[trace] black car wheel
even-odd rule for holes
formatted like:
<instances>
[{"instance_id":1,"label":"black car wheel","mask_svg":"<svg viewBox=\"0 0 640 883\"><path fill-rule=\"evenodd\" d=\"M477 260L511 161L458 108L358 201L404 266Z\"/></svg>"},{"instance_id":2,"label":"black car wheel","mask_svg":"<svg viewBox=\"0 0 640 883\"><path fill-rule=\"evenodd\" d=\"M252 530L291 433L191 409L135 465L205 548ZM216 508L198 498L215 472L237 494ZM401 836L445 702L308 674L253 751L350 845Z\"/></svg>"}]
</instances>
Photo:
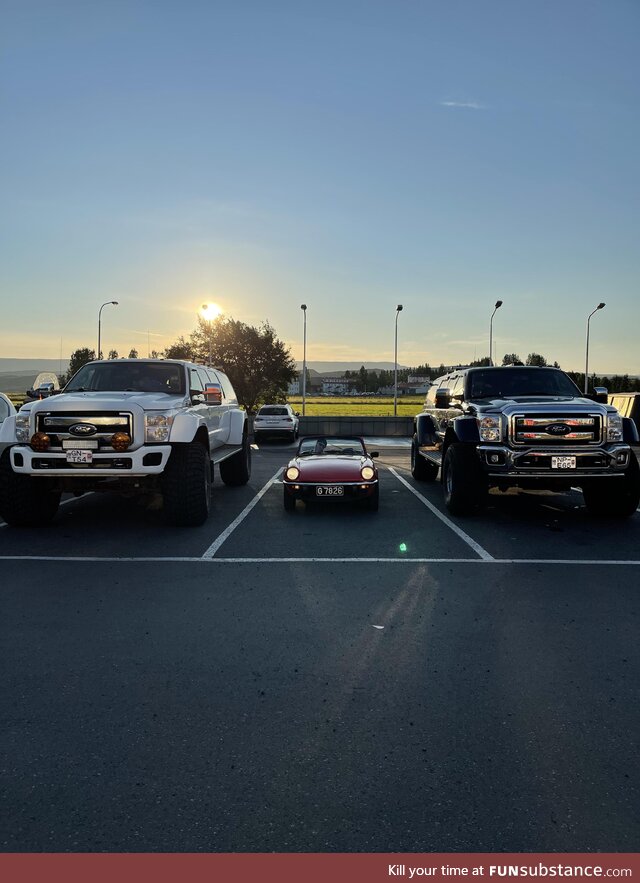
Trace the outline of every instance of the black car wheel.
<instances>
[{"instance_id":1,"label":"black car wheel","mask_svg":"<svg viewBox=\"0 0 640 883\"><path fill-rule=\"evenodd\" d=\"M447 449L443 464L442 475L445 503L448 509L452 514L461 516L471 514L478 511L485 505L488 489L486 479L483 474L474 448L460 443L451 443Z\"/></svg>"}]
</instances>

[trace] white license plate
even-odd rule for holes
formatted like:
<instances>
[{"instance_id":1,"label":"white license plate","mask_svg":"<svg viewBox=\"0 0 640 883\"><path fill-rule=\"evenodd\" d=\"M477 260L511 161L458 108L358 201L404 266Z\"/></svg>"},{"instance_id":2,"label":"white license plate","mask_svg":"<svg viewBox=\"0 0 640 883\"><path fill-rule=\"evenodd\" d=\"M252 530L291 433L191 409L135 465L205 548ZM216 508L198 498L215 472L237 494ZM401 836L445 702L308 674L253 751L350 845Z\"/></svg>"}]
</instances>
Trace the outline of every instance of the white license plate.
<instances>
[{"instance_id":1,"label":"white license plate","mask_svg":"<svg viewBox=\"0 0 640 883\"><path fill-rule=\"evenodd\" d=\"M552 469L576 469L576 456L551 456L551 465Z\"/></svg>"},{"instance_id":2,"label":"white license plate","mask_svg":"<svg viewBox=\"0 0 640 883\"><path fill-rule=\"evenodd\" d=\"M68 463L77 464L88 464L92 463L93 454L91 450L72 449L66 451L66 459Z\"/></svg>"},{"instance_id":3,"label":"white license plate","mask_svg":"<svg viewBox=\"0 0 640 883\"><path fill-rule=\"evenodd\" d=\"M341 486L318 486L316 489L316 496L344 496L344 488Z\"/></svg>"}]
</instances>

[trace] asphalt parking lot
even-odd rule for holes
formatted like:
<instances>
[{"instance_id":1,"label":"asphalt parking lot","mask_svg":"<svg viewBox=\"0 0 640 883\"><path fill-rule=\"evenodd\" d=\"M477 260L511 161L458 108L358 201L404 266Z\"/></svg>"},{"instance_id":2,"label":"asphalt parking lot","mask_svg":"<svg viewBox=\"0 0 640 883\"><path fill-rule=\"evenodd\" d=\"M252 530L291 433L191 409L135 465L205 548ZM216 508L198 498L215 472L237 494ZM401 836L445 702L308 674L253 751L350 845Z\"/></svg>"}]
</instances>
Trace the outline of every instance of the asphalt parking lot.
<instances>
[{"instance_id":1,"label":"asphalt parking lot","mask_svg":"<svg viewBox=\"0 0 640 883\"><path fill-rule=\"evenodd\" d=\"M279 475L293 449L276 443L254 450L252 479L247 487L226 488L216 479L213 511L206 525L191 530L166 527L158 512L119 498L93 494L65 501L53 525L36 531L0 527L2 686L0 845L4 851L408 852L449 851L637 851L640 844L638 742L640 515L619 523L587 517L580 494L493 495L486 513L463 521L446 515L439 485L414 482L410 474L408 448L380 447L381 489L379 513L331 503L284 513Z\"/></svg>"}]
</instances>

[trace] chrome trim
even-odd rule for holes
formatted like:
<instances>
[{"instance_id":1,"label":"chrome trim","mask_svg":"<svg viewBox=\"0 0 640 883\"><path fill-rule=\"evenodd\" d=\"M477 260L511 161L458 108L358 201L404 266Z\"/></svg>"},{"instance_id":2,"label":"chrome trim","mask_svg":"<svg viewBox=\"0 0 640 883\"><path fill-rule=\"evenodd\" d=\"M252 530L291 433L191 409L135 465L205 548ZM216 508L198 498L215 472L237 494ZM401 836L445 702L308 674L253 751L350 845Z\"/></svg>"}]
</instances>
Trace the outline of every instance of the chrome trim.
<instances>
[{"instance_id":1,"label":"chrome trim","mask_svg":"<svg viewBox=\"0 0 640 883\"><path fill-rule=\"evenodd\" d=\"M283 479L283 484L289 486L308 487L321 486L325 487L340 486L351 486L374 485L379 483L378 479L345 482L326 481L303 482L295 480Z\"/></svg>"}]
</instances>

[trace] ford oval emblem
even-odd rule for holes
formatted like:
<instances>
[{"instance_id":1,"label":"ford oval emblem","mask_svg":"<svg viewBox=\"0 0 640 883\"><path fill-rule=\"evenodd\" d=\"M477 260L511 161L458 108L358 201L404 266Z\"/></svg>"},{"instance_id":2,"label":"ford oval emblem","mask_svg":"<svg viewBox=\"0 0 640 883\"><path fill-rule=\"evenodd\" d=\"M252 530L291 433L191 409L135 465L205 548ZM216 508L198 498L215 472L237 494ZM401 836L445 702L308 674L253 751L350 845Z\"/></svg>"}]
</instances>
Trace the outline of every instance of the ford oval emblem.
<instances>
[{"instance_id":1,"label":"ford oval emblem","mask_svg":"<svg viewBox=\"0 0 640 883\"><path fill-rule=\"evenodd\" d=\"M75 436L87 436L95 434L97 432L97 428L95 425L88 423L78 423L69 427L69 433Z\"/></svg>"},{"instance_id":2,"label":"ford oval emblem","mask_svg":"<svg viewBox=\"0 0 640 883\"><path fill-rule=\"evenodd\" d=\"M555 423L546 426L546 433L557 436L562 436L566 435L572 431L571 427L564 423Z\"/></svg>"}]
</instances>

